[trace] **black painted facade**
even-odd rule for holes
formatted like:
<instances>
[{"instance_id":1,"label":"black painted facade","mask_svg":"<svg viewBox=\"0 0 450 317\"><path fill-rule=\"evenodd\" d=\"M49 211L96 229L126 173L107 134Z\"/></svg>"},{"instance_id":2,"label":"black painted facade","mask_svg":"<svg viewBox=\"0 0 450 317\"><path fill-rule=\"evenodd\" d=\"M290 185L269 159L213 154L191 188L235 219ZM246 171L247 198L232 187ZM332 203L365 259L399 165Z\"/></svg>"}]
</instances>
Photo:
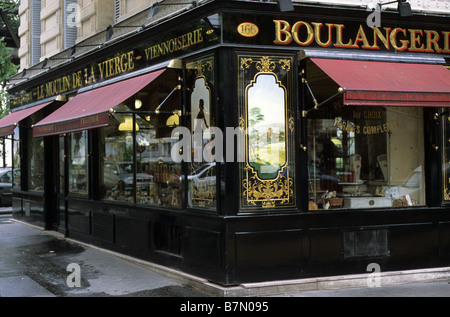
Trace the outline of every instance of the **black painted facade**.
<instances>
[{"instance_id":1,"label":"black painted facade","mask_svg":"<svg viewBox=\"0 0 450 317\"><path fill-rule=\"evenodd\" d=\"M183 81L180 99L183 114L187 112L188 91L185 83L189 81L186 64L208 58L214 58L214 85L211 99L215 114L215 125L220 128L240 126L241 105L239 91L242 70L240 58L270 56L291 61L289 71L282 69L277 74L286 90L289 101L287 121L292 120L289 138L290 166L295 167L290 175L293 190L286 205L263 206L264 202L242 204L243 166L237 162L217 163L216 174L221 178L216 183L216 197L214 206L188 205L188 186L184 182L182 208L147 206L125 202L101 200L98 186L99 150L96 146L100 137L98 129L90 129L88 135L90 172L88 177L89 191L86 196L70 194L66 188L58 192L60 171L68 173L68 163L58 167L60 155L71 151L69 142L61 142L61 136L45 136L44 192L28 191L26 167L30 153L29 143L32 136L29 127L47 115L46 110L24 120L21 130L21 188L15 187L13 193L13 209L14 217L37 225L46 229L59 231L72 238L199 276L223 285L233 285L250 282L343 274L365 274L368 263L378 263L383 271L443 266L450 265L450 205L445 199L442 167L444 146L434 150L424 150L424 165L426 202L420 206L359 209L308 210L308 155L302 147L307 133L307 119L302 116L302 110L310 107L307 87L302 84L299 74L305 63L298 52L309 50L295 45L273 45L274 33L262 35L269 40L240 36L235 29L241 22L250 22L258 25L262 33L273 25L258 24L275 20L298 21L305 19L363 25L368 14L365 10L296 5L295 12L279 13L271 3L240 2L234 3L215 1L117 43L56 70L60 74L74 71L102 58L109 52L126 51L156 34L168 34L179 25L188 25L219 12L223 16L221 41L189 52L179 51L175 56L167 55L167 60L175 57L182 60L184 67L179 70ZM419 15L401 20L396 12L386 13L385 25L409 27L419 29L450 30L450 25L444 17ZM436 120L435 113L445 113L443 108L423 108L424 148L431 149L434 144L445 144L444 121ZM52 79L51 72L9 89L13 94ZM350 58L367 51L314 47L316 54L325 55L340 52ZM394 58L423 58L423 54L396 52ZM389 57L381 50L371 52L371 57L382 60ZM447 58L450 54L438 54L428 53L427 58ZM182 163L183 175L189 174L189 164ZM181 116L181 125L188 124L186 116Z\"/></svg>"}]
</instances>

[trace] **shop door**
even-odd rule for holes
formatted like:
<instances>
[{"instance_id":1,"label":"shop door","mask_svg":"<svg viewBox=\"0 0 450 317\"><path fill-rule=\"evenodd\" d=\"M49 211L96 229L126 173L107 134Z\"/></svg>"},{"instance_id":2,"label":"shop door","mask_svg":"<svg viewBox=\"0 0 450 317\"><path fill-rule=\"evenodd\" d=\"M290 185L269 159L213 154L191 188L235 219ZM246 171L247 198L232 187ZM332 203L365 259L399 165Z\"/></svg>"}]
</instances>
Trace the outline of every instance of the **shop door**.
<instances>
[{"instance_id":1,"label":"shop door","mask_svg":"<svg viewBox=\"0 0 450 317\"><path fill-rule=\"evenodd\" d=\"M57 206L57 168L58 164L54 164L58 161L57 151L58 147L56 143L56 137L50 136L45 138L44 145L45 158L44 171L44 206L45 228L48 230L57 230L59 225L59 214Z\"/></svg>"},{"instance_id":2,"label":"shop door","mask_svg":"<svg viewBox=\"0 0 450 317\"><path fill-rule=\"evenodd\" d=\"M67 187L66 177L67 173L66 160L66 135L60 135L55 143L57 143L57 150L55 154L55 162L58 162L57 166L54 167L56 174L55 182L56 192L56 197L57 227L58 231L63 232L67 235L67 203L66 199Z\"/></svg>"}]
</instances>

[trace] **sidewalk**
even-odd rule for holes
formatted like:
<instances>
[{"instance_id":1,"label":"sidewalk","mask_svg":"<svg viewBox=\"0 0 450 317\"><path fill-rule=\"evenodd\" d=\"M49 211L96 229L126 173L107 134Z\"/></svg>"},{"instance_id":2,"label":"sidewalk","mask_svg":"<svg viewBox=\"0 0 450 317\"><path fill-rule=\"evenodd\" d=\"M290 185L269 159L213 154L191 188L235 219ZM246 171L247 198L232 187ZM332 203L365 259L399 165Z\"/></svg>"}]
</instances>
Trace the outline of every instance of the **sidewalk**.
<instances>
[{"instance_id":1,"label":"sidewalk","mask_svg":"<svg viewBox=\"0 0 450 317\"><path fill-rule=\"evenodd\" d=\"M223 287L209 282L203 279L168 268L65 238L61 234L41 229L12 219L10 215L4 213L0 218L0 297L168 297L214 297L218 298L241 297L400 297L420 297L429 296L450 297L450 267L442 268L381 273L379 281L381 287L368 287L368 274L351 275L258 283L248 283L233 287ZM79 285L75 285L78 277Z\"/></svg>"}]
</instances>

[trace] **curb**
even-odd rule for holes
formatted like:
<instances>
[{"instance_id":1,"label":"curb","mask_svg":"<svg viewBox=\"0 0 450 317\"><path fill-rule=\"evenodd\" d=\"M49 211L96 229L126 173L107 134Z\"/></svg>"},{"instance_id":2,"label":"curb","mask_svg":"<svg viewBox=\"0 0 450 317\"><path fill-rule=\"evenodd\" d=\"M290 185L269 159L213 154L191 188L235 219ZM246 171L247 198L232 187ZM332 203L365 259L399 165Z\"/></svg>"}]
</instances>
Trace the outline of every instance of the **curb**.
<instances>
[{"instance_id":1,"label":"curb","mask_svg":"<svg viewBox=\"0 0 450 317\"><path fill-rule=\"evenodd\" d=\"M66 237L62 234L58 232L44 230L40 227L15 219L11 219L14 221L36 229L46 234L112 255L132 263L138 264L156 272L168 278L170 278L213 296L220 297L247 297L270 296L276 297L308 291L329 290L360 288L369 288L369 280L374 279L374 274L378 274L380 287L425 282L432 282L445 281L450 279L450 267L446 267L400 271L393 271L377 273L370 273L301 279L287 280L253 283L244 283L237 286L226 287L211 282L205 279L147 261L126 255Z\"/></svg>"}]
</instances>

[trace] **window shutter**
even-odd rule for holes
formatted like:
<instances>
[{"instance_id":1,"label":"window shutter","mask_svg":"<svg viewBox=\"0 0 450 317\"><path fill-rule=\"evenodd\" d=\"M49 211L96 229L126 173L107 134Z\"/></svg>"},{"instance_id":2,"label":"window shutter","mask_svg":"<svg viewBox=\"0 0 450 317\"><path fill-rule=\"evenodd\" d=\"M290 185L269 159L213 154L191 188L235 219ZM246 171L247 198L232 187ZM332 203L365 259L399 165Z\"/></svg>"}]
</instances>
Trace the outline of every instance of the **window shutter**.
<instances>
[{"instance_id":1,"label":"window shutter","mask_svg":"<svg viewBox=\"0 0 450 317\"><path fill-rule=\"evenodd\" d=\"M31 59L30 59L32 66L38 63L40 59L41 55L41 45L40 41L41 31L41 20L40 16L41 8L41 0L32 0L31 11Z\"/></svg>"},{"instance_id":2,"label":"window shutter","mask_svg":"<svg viewBox=\"0 0 450 317\"><path fill-rule=\"evenodd\" d=\"M63 13L64 21L64 49L70 48L75 44L77 37L77 14L80 14L75 10L78 10L78 0L64 0L64 15Z\"/></svg>"},{"instance_id":3,"label":"window shutter","mask_svg":"<svg viewBox=\"0 0 450 317\"><path fill-rule=\"evenodd\" d=\"M121 0L115 0L114 9L114 24L117 23L120 18L120 4Z\"/></svg>"}]
</instances>

